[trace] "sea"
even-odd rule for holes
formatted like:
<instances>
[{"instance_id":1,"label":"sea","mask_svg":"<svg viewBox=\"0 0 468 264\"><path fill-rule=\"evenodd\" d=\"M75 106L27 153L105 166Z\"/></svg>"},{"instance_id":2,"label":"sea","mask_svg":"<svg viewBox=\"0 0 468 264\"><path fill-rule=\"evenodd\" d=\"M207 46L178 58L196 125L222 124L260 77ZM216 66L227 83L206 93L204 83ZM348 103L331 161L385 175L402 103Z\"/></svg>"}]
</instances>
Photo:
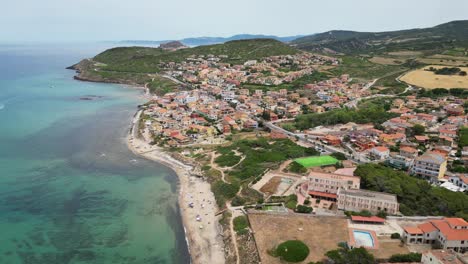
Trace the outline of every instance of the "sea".
<instances>
[{"instance_id":1,"label":"sea","mask_svg":"<svg viewBox=\"0 0 468 264\"><path fill-rule=\"evenodd\" d=\"M138 105L144 103L143 91L121 85L84 82L73 80L74 72L65 68L85 58L89 58L111 46L111 44L38 44L29 43L25 44L0 44L0 264L121 264L189 263L190 261L177 201L178 178L173 171L164 166L137 156L127 149L125 138Z\"/></svg>"}]
</instances>

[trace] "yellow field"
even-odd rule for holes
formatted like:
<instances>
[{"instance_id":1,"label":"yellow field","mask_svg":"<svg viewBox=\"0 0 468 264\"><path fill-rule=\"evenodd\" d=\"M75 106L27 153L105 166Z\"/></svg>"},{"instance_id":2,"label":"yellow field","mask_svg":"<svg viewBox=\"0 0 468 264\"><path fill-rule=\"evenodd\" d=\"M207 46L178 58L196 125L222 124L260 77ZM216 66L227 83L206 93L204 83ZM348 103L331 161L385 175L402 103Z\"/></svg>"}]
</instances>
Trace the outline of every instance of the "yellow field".
<instances>
[{"instance_id":1,"label":"yellow field","mask_svg":"<svg viewBox=\"0 0 468 264\"><path fill-rule=\"evenodd\" d=\"M412 71L404 75L401 80L409 84L424 88L430 89L439 88L468 88L468 76L450 75L437 75L430 71L423 70L430 67L440 68L443 66L432 65L424 68ZM468 67L458 67L463 71L468 72Z\"/></svg>"}]
</instances>

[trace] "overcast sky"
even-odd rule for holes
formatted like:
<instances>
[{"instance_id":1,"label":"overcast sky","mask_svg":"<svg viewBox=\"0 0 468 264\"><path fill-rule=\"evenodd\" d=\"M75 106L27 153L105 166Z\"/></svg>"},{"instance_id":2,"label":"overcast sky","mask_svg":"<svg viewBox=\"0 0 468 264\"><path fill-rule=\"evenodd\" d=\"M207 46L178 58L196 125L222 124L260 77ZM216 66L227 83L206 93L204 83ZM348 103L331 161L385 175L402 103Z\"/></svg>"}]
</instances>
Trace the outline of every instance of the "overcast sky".
<instances>
[{"instance_id":1,"label":"overcast sky","mask_svg":"<svg viewBox=\"0 0 468 264\"><path fill-rule=\"evenodd\" d=\"M283 36L317 33L334 29L344 29L362 31L380 31L432 26L449 21L468 19L468 0L328 0L322 1L310 0L133 0L2 0L0 6L0 42L37 41L94 41L138 39L145 40L177 39L188 37L209 36L228 36L241 33L268 34Z\"/></svg>"}]
</instances>

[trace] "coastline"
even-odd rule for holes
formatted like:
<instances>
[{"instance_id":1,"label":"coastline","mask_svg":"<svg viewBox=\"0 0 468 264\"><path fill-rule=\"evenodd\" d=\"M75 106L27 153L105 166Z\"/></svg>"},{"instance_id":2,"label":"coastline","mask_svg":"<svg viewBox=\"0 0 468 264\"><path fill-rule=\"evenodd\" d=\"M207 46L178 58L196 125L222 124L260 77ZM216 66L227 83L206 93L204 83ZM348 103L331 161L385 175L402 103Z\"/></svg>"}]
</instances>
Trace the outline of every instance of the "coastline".
<instances>
[{"instance_id":1,"label":"coastline","mask_svg":"<svg viewBox=\"0 0 468 264\"><path fill-rule=\"evenodd\" d=\"M135 154L149 160L157 162L172 169L178 177L179 181L178 190L178 201L184 229L187 244L192 263L197 264L211 263L216 264L225 264L224 247L223 239L221 235L222 231L218 219L215 215L218 209L209 183L191 173L194 168L172 157L161 148L157 146L153 146L135 136L135 132L142 112L140 109L134 116L130 130L126 137L126 143L129 149ZM193 208L188 204L193 203ZM197 218L202 218L198 222Z\"/></svg>"}]
</instances>

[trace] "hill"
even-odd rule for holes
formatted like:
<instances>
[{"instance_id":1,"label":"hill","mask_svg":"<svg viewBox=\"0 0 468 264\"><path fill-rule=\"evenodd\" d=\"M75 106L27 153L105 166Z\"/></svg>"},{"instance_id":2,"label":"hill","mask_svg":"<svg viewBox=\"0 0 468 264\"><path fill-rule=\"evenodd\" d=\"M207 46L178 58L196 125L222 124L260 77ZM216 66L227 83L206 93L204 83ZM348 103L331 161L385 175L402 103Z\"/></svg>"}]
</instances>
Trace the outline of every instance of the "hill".
<instances>
[{"instance_id":1,"label":"hill","mask_svg":"<svg viewBox=\"0 0 468 264\"><path fill-rule=\"evenodd\" d=\"M170 62L180 62L191 56L212 55L218 56L223 55L222 62L233 64L242 64L248 60L257 60L268 56L296 54L298 50L279 41L271 39L252 39L248 40L237 40L231 41L221 44L202 46L191 48L187 48L171 51L160 48L138 47L120 47L107 50L97 55L93 58L84 60L69 68L74 69L78 72L77 79L90 81L103 82L110 82L137 85L148 84L160 71L160 64Z\"/></svg>"},{"instance_id":2,"label":"hill","mask_svg":"<svg viewBox=\"0 0 468 264\"><path fill-rule=\"evenodd\" d=\"M179 41L170 41L172 42L162 43L160 44L160 48L167 50L175 50L183 48L187 48L187 46L186 46Z\"/></svg>"},{"instance_id":3,"label":"hill","mask_svg":"<svg viewBox=\"0 0 468 264\"><path fill-rule=\"evenodd\" d=\"M426 51L432 53L436 53L445 50L461 47L468 48L468 19L461 21L455 21L428 28L403 30L384 32L362 32L338 30L330 31L300 38L293 40L292 43L296 48L312 51L327 51L351 54L367 53L371 52L376 53L380 53L405 50L418 51Z\"/></svg>"}]
</instances>

